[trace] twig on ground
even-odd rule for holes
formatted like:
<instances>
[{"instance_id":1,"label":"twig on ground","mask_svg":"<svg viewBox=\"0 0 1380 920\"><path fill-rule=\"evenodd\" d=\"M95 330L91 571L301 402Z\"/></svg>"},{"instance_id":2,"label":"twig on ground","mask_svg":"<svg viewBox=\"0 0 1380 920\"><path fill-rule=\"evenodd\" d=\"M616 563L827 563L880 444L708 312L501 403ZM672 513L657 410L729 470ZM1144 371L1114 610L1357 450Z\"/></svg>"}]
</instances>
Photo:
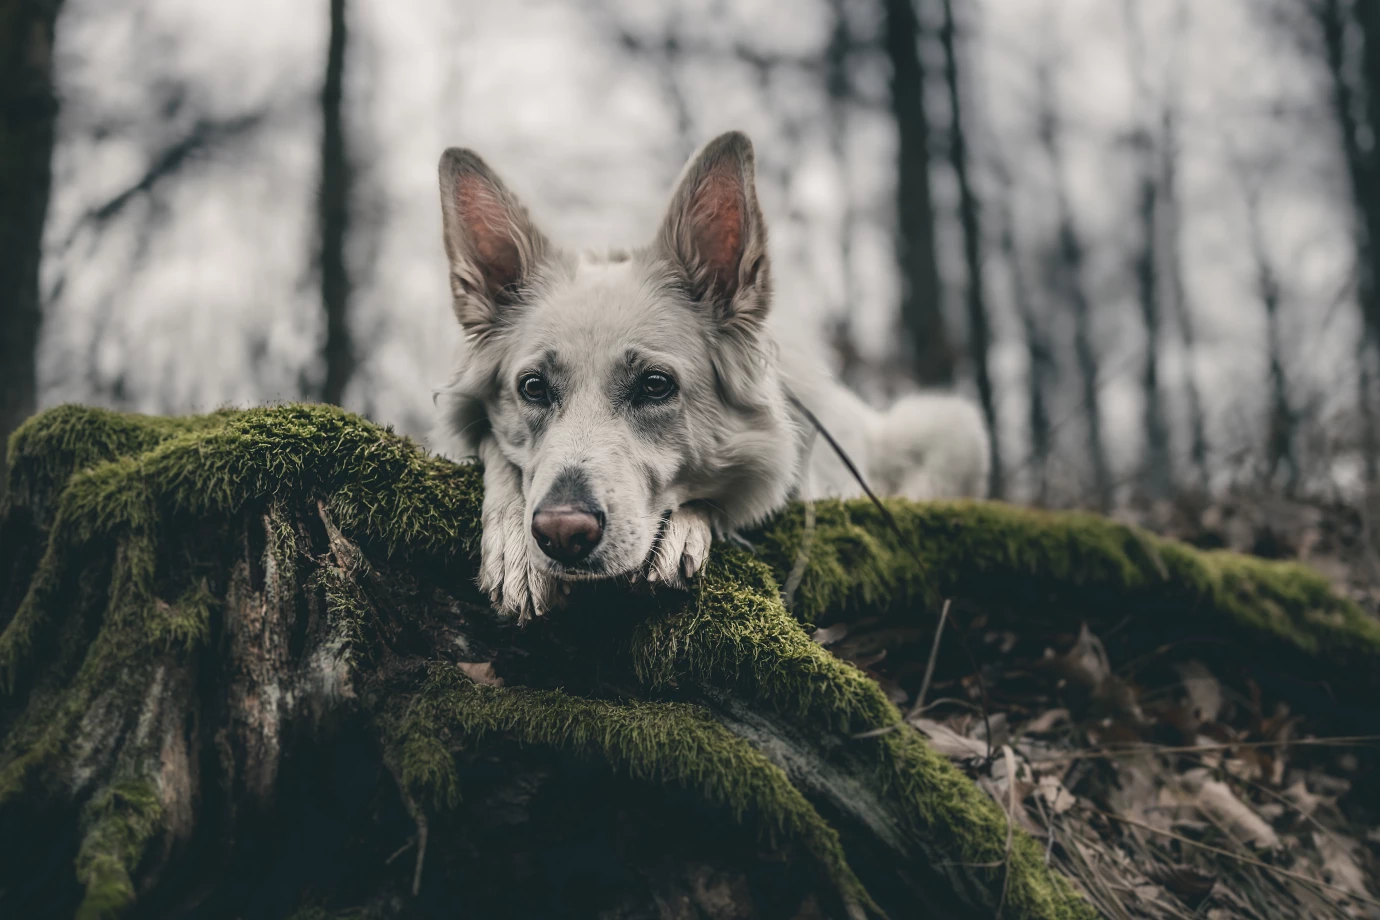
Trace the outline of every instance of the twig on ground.
<instances>
[{"instance_id":1,"label":"twig on ground","mask_svg":"<svg viewBox=\"0 0 1380 920\"><path fill-rule=\"evenodd\" d=\"M1085 807L1106 818L1153 833L1208 852L1261 869L1276 876L1290 879L1302 884L1339 893L1344 896L1380 908L1380 900L1296 872L1271 865L1261 860L1218 847L1130 818L1100 809L1085 803Z\"/></svg>"},{"instance_id":2,"label":"twig on ground","mask_svg":"<svg viewBox=\"0 0 1380 920\"><path fill-rule=\"evenodd\" d=\"M946 599L943 606L920 689L915 702L906 715L907 720L918 717L924 710L924 704L933 676L945 625L949 615L952 600Z\"/></svg>"}]
</instances>

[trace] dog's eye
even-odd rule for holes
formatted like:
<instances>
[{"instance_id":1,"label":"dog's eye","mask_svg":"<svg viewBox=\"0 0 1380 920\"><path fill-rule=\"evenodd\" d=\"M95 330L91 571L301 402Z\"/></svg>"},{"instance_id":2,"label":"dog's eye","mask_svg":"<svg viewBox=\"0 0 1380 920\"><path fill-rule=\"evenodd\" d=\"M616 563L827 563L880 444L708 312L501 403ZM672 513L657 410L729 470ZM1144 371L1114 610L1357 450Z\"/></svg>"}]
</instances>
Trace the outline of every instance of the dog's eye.
<instances>
[{"instance_id":1,"label":"dog's eye","mask_svg":"<svg viewBox=\"0 0 1380 920\"><path fill-rule=\"evenodd\" d=\"M664 374L655 372L644 375L640 381L640 396L644 399L654 401L664 400L672 395L675 391L675 383L670 377Z\"/></svg>"},{"instance_id":2,"label":"dog's eye","mask_svg":"<svg viewBox=\"0 0 1380 920\"><path fill-rule=\"evenodd\" d=\"M532 403L543 404L549 402L549 391L547 383L541 375L535 374L530 374L523 377L519 382L519 391L525 400Z\"/></svg>"}]
</instances>

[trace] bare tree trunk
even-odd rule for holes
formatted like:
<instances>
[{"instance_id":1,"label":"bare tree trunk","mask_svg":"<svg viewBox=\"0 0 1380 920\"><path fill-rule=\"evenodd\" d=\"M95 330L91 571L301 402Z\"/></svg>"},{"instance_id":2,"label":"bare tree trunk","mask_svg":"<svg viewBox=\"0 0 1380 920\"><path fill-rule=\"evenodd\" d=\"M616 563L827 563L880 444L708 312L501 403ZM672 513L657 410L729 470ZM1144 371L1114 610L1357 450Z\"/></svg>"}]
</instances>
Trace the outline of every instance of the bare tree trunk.
<instances>
[{"instance_id":1,"label":"bare tree trunk","mask_svg":"<svg viewBox=\"0 0 1380 920\"><path fill-rule=\"evenodd\" d=\"M1284 366L1279 316L1282 302L1282 290L1274 264L1264 237L1259 205L1259 191L1248 179L1245 191L1246 198L1249 244L1255 265L1257 292L1266 315L1268 361L1267 382L1269 396L1268 423L1264 479L1267 484L1273 484L1281 467L1286 468L1285 493L1291 495L1296 493L1300 483L1301 473L1295 449L1297 416L1291 403L1288 377Z\"/></svg>"},{"instance_id":2,"label":"bare tree trunk","mask_svg":"<svg viewBox=\"0 0 1380 920\"><path fill-rule=\"evenodd\" d=\"M1131 139L1137 162L1137 215L1141 233L1134 261L1139 303L1146 337L1145 357L1142 374L1144 450L1138 477L1139 492L1144 499L1155 501L1168 498L1174 491L1173 455L1170 434L1159 377L1161 332L1159 270L1160 191L1157 158L1149 119L1154 108L1147 80L1143 36L1138 14L1137 0L1126 0L1124 7L1129 42L1132 79L1136 87L1137 107L1140 113Z\"/></svg>"},{"instance_id":3,"label":"bare tree trunk","mask_svg":"<svg viewBox=\"0 0 1380 920\"><path fill-rule=\"evenodd\" d=\"M1052 348L1035 309L1015 233L1015 221L1011 205L1012 191L1009 181L1003 181L1003 202L1000 211L1000 249L1010 271L1013 299L1023 329L1028 357L1028 423L1030 443L1029 465L1033 487L1033 501L1039 506L1048 502L1048 464L1052 447L1052 428L1048 405L1048 395L1053 386L1056 369Z\"/></svg>"},{"instance_id":4,"label":"bare tree trunk","mask_svg":"<svg viewBox=\"0 0 1380 920\"><path fill-rule=\"evenodd\" d=\"M1357 103L1357 91L1349 79L1348 42L1349 12L1340 0L1322 0L1312 7L1322 38L1334 114L1336 118L1352 192L1356 285L1366 338L1361 347L1362 361L1368 363L1380 339L1380 292L1375 271L1376 244L1380 239L1380 182L1373 153L1363 144L1362 135L1366 129L1373 135L1380 123L1380 17L1375 0L1357 0L1353 10L1363 36L1362 67L1365 84L1364 115L1367 125L1361 123L1362 112ZM1362 422L1362 448L1367 481L1373 483L1380 477L1380 438L1370 406L1369 375L1358 373L1358 407Z\"/></svg>"},{"instance_id":5,"label":"bare tree trunk","mask_svg":"<svg viewBox=\"0 0 1380 920\"><path fill-rule=\"evenodd\" d=\"M920 384L942 385L951 383L954 377L954 357L948 341L943 316L942 288L937 265L935 222L931 185L929 154L930 127L925 104L925 77L919 51L920 24L912 0L886 0L886 50L892 66L891 83L892 106L899 137L897 206L898 210L898 258L903 280L901 323L910 337L913 373Z\"/></svg>"},{"instance_id":6,"label":"bare tree trunk","mask_svg":"<svg viewBox=\"0 0 1380 920\"><path fill-rule=\"evenodd\" d=\"M1140 486L1144 499L1162 500L1171 496L1174 489L1173 458L1169 428L1166 418L1159 377L1161 325L1159 311L1159 291L1155 241L1158 187L1152 171L1139 180L1138 213L1143 239L1136 260L1137 286L1146 339L1146 351L1142 374L1143 416L1145 455L1142 461ZM1153 170L1154 154L1149 136L1143 136L1139 142L1145 147L1142 153L1146 170Z\"/></svg>"},{"instance_id":7,"label":"bare tree trunk","mask_svg":"<svg viewBox=\"0 0 1380 920\"><path fill-rule=\"evenodd\" d=\"M43 236L52 178L51 165L58 106L53 83L53 54L55 26L62 0L3 0L0 4L0 498L6 490L6 443L11 432L36 409L37 391L36 355L42 311L39 283Z\"/></svg>"},{"instance_id":8,"label":"bare tree trunk","mask_svg":"<svg viewBox=\"0 0 1380 920\"><path fill-rule=\"evenodd\" d=\"M825 52L825 89L828 100L830 124L830 147L842 177L847 174L847 116L855 95L849 67L854 45L843 0L831 0L833 26L829 43ZM852 192L845 181L843 195L844 201L840 227L839 250L842 273L841 307L827 334L840 365L840 380L856 389L860 388L865 365L852 333L852 314L856 307L856 287L852 268L853 234L855 211Z\"/></svg>"},{"instance_id":9,"label":"bare tree trunk","mask_svg":"<svg viewBox=\"0 0 1380 920\"><path fill-rule=\"evenodd\" d=\"M989 494L995 498L1003 497L1005 488L999 426L989 365L990 331L985 282L981 206L969 174L969 160L958 69L953 0L943 0L943 23L940 33L945 62L945 74L951 117L949 143L949 155L960 192L960 216L968 278L966 301L968 322L969 347L974 367L980 402L989 432L990 456Z\"/></svg>"},{"instance_id":10,"label":"bare tree trunk","mask_svg":"<svg viewBox=\"0 0 1380 920\"><path fill-rule=\"evenodd\" d=\"M344 81L347 46L346 0L330 0L330 27L325 78L321 96L322 125L321 176L318 217L320 238L319 265L322 303L325 315L326 333L324 350L325 374L320 393L321 401L340 405L357 365L357 357L351 335L349 310L352 288L346 253L351 213L352 172L349 160L343 113Z\"/></svg>"},{"instance_id":11,"label":"bare tree trunk","mask_svg":"<svg viewBox=\"0 0 1380 920\"><path fill-rule=\"evenodd\" d=\"M1075 356L1080 376L1088 455L1092 470L1095 500L1100 510L1110 510L1115 501L1114 486L1102 428L1100 404L1098 355L1093 339L1091 305L1085 288L1084 271L1085 251L1071 207L1059 135L1060 131L1052 75L1043 66L1038 76L1041 111L1039 133L1054 178L1057 218L1057 252L1059 260L1059 293L1066 298L1073 312Z\"/></svg>"},{"instance_id":12,"label":"bare tree trunk","mask_svg":"<svg viewBox=\"0 0 1380 920\"><path fill-rule=\"evenodd\" d=\"M1173 101L1166 105L1162 114L1160 149L1160 181L1164 222L1164 261L1169 297L1183 346L1186 366L1184 384L1187 398L1191 440L1190 453L1200 489L1206 493L1211 485L1204 409L1196 369L1196 324L1186 287L1182 258L1181 212L1178 193L1178 161L1177 106Z\"/></svg>"},{"instance_id":13,"label":"bare tree trunk","mask_svg":"<svg viewBox=\"0 0 1380 920\"><path fill-rule=\"evenodd\" d=\"M1362 451L1367 482L1373 485L1380 480L1380 432L1377 428L1371 370L1372 365L1380 355L1380 281L1376 275L1376 248L1380 241L1380 170L1375 147L1380 127L1380 4L1375 0L1357 0L1353 12L1360 24L1363 38L1363 68L1366 106L1365 110L1371 141L1364 171L1367 179L1365 185L1354 188L1354 195L1364 214L1365 250L1363 255L1358 246L1358 258L1365 258L1364 264L1358 266L1358 282L1367 286L1360 290L1363 314L1366 318L1366 335L1360 345L1361 371L1358 375L1360 413L1362 421Z\"/></svg>"}]
</instances>

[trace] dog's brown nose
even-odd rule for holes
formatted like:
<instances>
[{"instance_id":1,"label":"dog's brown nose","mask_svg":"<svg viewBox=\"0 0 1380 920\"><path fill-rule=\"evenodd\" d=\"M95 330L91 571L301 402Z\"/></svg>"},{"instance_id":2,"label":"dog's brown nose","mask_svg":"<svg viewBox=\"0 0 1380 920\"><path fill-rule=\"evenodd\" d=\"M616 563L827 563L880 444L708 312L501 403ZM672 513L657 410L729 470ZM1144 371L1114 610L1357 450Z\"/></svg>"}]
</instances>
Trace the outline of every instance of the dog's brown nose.
<instances>
[{"instance_id":1,"label":"dog's brown nose","mask_svg":"<svg viewBox=\"0 0 1380 920\"><path fill-rule=\"evenodd\" d=\"M539 508L534 514L530 530L541 549L549 557L565 565L577 563L589 556L602 538L604 518L604 513L570 505Z\"/></svg>"}]
</instances>

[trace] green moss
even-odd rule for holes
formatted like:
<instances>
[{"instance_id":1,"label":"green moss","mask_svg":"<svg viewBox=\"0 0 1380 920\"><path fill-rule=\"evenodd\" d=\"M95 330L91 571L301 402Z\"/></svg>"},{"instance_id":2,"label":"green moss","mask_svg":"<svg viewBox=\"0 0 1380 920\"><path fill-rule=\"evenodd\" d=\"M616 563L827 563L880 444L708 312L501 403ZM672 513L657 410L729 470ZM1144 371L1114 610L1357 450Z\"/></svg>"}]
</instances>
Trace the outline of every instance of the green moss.
<instances>
[{"instance_id":1,"label":"green moss","mask_svg":"<svg viewBox=\"0 0 1380 920\"><path fill-rule=\"evenodd\" d=\"M817 526L807 568L794 599L793 614L807 624L824 614L903 605L933 608L938 597L989 597L999 591L1020 600L1028 612L1051 611L1075 620L1108 615L1094 608L1096 602L1116 597L1119 617L1126 610L1150 610L1199 622L1216 620L1308 653L1338 656L1340 660L1368 660L1380 653L1380 623L1332 590L1325 578L1305 566L1267 561L1226 552L1203 552L1094 515L1029 509L997 503L943 502L920 504L894 500L887 503L905 538L899 541L869 502L815 502ZM804 539L803 512L793 507L755 538L763 559L778 573L788 572ZM926 563L920 571L913 552Z\"/></svg>"},{"instance_id":2,"label":"green moss","mask_svg":"<svg viewBox=\"0 0 1380 920\"><path fill-rule=\"evenodd\" d=\"M269 515L268 559L292 585L300 549L287 511L324 503L336 525L372 558L418 559L459 582L473 578L482 500L481 472L425 455L406 439L329 406L283 406L184 419L158 419L67 407L37 416L10 441L10 507L24 509L48 541L22 601L0 635L0 694L20 709L0 746L0 804L72 759L81 724L94 711L133 713L162 656L186 655L207 641L216 598L203 575L167 569L167 545L189 521L225 521L249 508ZM1197 551L1088 515L1039 513L991 503L890 504L904 532L898 541L868 503L820 502L808 559L788 614L775 580L791 570L805 538L801 510L792 508L754 537L761 556L717 546L688 606L656 612L633 631L632 667L649 694L666 696L689 683L732 690L804 725L855 735L898 724L901 715L867 677L814 644L796 622L860 609L932 607L937 596L1032 598L1027 615L1095 619L1113 598L1122 608L1221 624L1333 663L1360 682L1372 681L1380 628L1307 568ZM694 705L669 702L610 702L550 691L475 687L452 669L437 667L404 710L386 719L390 757L408 789L431 808L452 807L461 795L454 754L495 734L596 757L640 781L678 784L805 847L849 895L861 895L833 830L770 761ZM1018 831L1008 858L1002 811L908 728L855 740L855 750L915 847L979 904L1004 905L1004 915L1048 920L1090 916L1092 912L1044 862L1034 841ZM79 867L94 917L128 903L130 875L158 819L149 788L127 786L94 799ZM371 612L345 562L328 560L316 573L330 625L357 666L370 660ZM34 666L42 649L70 640L62 681ZM91 559L103 560L110 576L103 591L91 590ZM918 569L908 547L917 547L926 566Z\"/></svg>"},{"instance_id":3,"label":"green moss","mask_svg":"<svg viewBox=\"0 0 1380 920\"><path fill-rule=\"evenodd\" d=\"M161 828L161 810L156 789L150 782L140 780L120 783L106 788L89 803L86 810L86 828L76 861L77 878L86 890L75 916L79 920L105 920L119 916L133 903L135 895L133 875L144 853L146 844Z\"/></svg>"},{"instance_id":4,"label":"green moss","mask_svg":"<svg viewBox=\"0 0 1380 920\"><path fill-rule=\"evenodd\" d=\"M461 797L453 750L479 746L488 735L500 734L526 745L539 745L595 758L638 781L683 787L728 810L740 824L750 814L771 842L787 839L801 845L824 869L845 899L871 906L871 901L846 862L837 833L790 782L782 770L696 705L660 702L620 702L576 697L557 691L479 686L453 668L437 665L396 724L390 742L404 782L417 797L437 807L454 807Z\"/></svg>"},{"instance_id":5,"label":"green moss","mask_svg":"<svg viewBox=\"0 0 1380 920\"><path fill-rule=\"evenodd\" d=\"M423 454L410 441L330 406L288 406L217 414L205 423L142 427L140 416L128 429L109 424L109 413L94 414L104 451L120 445L113 430L139 444L142 437L154 444L139 455L116 458L70 475L61 493L47 548L26 598L0 638L0 686L13 691L20 669L45 628L52 626L53 595L63 581L65 561L76 548L96 539L126 533L154 534L162 517L170 512L188 515L234 514L250 500L287 502L318 499L326 501L340 527L367 537L387 555L407 552L467 562L478 541L482 482L478 471ZM68 457L95 455L70 447L81 411L63 408L28 421L11 442L12 471L45 471L31 474L52 483ZM139 555L129 560L141 582L151 578L155 557L151 538L132 548ZM51 448L59 457L50 461L30 453ZM58 422L47 424L48 415L57 414Z\"/></svg>"},{"instance_id":6,"label":"green moss","mask_svg":"<svg viewBox=\"0 0 1380 920\"><path fill-rule=\"evenodd\" d=\"M732 689L806 725L827 727L851 737L884 728L899 729L854 740L856 756L874 764L873 783L884 790L907 829L911 843L937 865L955 869L947 873L979 902L995 909L1005 895L1003 916L1023 918L1087 918L1095 914L1065 880L1046 866L1036 841L1017 830L1007 859L1007 820L999 807L944 758L932 751L913 730L899 727L902 716L874 682L812 641L783 607L769 568L738 548L718 544L701 574L694 604L647 619L634 633L632 648L638 674L651 687L672 687L691 682Z\"/></svg>"},{"instance_id":7,"label":"green moss","mask_svg":"<svg viewBox=\"0 0 1380 920\"><path fill-rule=\"evenodd\" d=\"M219 426L228 418L228 411L204 416L166 417L119 413L97 408L67 405L33 416L13 433L8 445L8 501L31 509L36 519L44 526L49 523L54 502L72 473L113 459L140 454L175 435Z\"/></svg>"}]
</instances>

